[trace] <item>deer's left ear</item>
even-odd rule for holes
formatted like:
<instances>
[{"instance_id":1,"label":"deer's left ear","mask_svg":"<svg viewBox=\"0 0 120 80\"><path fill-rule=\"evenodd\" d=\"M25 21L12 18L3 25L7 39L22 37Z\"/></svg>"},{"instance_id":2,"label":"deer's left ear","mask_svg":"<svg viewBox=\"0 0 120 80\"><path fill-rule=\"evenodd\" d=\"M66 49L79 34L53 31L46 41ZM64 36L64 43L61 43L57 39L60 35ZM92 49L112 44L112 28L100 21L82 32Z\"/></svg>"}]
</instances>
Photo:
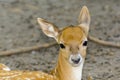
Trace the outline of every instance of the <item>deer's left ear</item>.
<instances>
[{"instance_id":1,"label":"deer's left ear","mask_svg":"<svg viewBox=\"0 0 120 80\"><path fill-rule=\"evenodd\" d=\"M84 7L82 8L78 19L79 25L79 26L83 28L86 34L88 34L90 23L90 16L88 8L86 6L82 6Z\"/></svg>"},{"instance_id":2,"label":"deer's left ear","mask_svg":"<svg viewBox=\"0 0 120 80\"><path fill-rule=\"evenodd\" d=\"M45 34L49 37L51 37L57 40L58 33L59 31L57 27L53 24L41 18L37 18L38 23L39 23L41 28L44 33Z\"/></svg>"}]
</instances>

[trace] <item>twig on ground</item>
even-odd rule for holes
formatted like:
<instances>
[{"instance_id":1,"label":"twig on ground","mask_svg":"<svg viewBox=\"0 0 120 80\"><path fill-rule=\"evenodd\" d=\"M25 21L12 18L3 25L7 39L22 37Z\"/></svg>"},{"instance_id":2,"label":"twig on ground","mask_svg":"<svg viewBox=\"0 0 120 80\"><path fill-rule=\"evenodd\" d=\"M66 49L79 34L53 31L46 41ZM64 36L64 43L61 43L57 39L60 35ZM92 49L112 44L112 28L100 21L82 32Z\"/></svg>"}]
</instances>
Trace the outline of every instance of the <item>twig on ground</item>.
<instances>
[{"instance_id":1,"label":"twig on ground","mask_svg":"<svg viewBox=\"0 0 120 80\"><path fill-rule=\"evenodd\" d=\"M6 51L2 51L0 52L0 56L5 56L15 54L28 52L42 49L43 48L47 48L57 44L56 42L52 42L52 43L41 44L29 47L24 47L16 49L8 50Z\"/></svg>"},{"instance_id":2,"label":"twig on ground","mask_svg":"<svg viewBox=\"0 0 120 80\"><path fill-rule=\"evenodd\" d=\"M38 45L29 47L24 47L16 49L14 49L6 51L2 51L0 52L0 56L5 56L15 54L28 52L32 51L39 50L42 48L47 48L53 46L57 44L56 42L53 42L51 43L42 44ZM98 43L98 44L111 47L120 48L120 44L116 44L111 42L106 41L97 39L97 38L90 36L88 36L88 39L93 42Z\"/></svg>"},{"instance_id":3,"label":"twig on ground","mask_svg":"<svg viewBox=\"0 0 120 80\"><path fill-rule=\"evenodd\" d=\"M101 45L111 47L120 48L120 43L115 43L111 42L98 39L92 36L88 36L88 39L91 41Z\"/></svg>"}]
</instances>

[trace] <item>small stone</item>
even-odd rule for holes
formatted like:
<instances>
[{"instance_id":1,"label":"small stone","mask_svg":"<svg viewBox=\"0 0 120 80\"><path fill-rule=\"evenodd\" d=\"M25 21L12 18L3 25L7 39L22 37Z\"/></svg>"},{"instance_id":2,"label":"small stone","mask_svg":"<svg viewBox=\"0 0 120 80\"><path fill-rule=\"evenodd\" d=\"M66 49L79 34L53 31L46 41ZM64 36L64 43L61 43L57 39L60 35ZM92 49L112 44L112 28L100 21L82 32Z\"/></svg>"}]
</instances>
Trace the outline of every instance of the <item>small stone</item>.
<instances>
[{"instance_id":1,"label":"small stone","mask_svg":"<svg viewBox=\"0 0 120 80\"><path fill-rule=\"evenodd\" d=\"M93 77L89 75L87 78L87 80L93 80Z\"/></svg>"},{"instance_id":2,"label":"small stone","mask_svg":"<svg viewBox=\"0 0 120 80\"><path fill-rule=\"evenodd\" d=\"M113 56L115 54L112 52L107 53L111 56Z\"/></svg>"},{"instance_id":3,"label":"small stone","mask_svg":"<svg viewBox=\"0 0 120 80\"><path fill-rule=\"evenodd\" d=\"M111 8L110 7L109 5L105 5L104 7L103 5L103 10L107 11Z\"/></svg>"},{"instance_id":4,"label":"small stone","mask_svg":"<svg viewBox=\"0 0 120 80\"><path fill-rule=\"evenodd\" d=\"M36 51L33 51L30 53L35 54L36 54Z\"/></svg>"}]
</instances>

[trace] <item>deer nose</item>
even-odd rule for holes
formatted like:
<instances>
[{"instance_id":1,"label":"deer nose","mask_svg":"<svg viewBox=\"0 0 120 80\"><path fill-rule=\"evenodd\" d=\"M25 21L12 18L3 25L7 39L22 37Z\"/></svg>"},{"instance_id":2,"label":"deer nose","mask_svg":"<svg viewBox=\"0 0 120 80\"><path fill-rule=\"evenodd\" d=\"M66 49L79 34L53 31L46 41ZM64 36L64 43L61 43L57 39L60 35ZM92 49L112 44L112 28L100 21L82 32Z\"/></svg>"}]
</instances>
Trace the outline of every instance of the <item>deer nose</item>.
<instances>
[{"instance_id":1,"label":"deer nose","mask_svg":"<svg viewBox=\"0 0 120 80\"><path fill-rule=\"evenodd\" d=\"M80 61L81 60L80 57L79 58L73 59L71 59L74 64L78 64Z\"/></svg>"},{"instance_id":2,"label":"deer nose","mask_svg":"<svg viewBox=\"0 0 120 80\"><path fill-rule=\"evenodd\" d=\"M71 59L72 63L76 64L80 63L80 62L82 59L80 55L81 54L76 54L78 55L71 55Z\"/></svg>"}]
</instances>

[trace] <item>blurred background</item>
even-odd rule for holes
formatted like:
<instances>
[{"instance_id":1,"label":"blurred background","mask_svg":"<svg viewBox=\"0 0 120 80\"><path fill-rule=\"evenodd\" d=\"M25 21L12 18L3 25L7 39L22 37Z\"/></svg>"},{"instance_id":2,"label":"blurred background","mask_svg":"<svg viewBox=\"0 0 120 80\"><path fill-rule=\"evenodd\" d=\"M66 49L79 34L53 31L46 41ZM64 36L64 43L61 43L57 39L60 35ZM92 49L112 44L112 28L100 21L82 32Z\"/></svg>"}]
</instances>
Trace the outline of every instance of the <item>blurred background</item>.
<instances>
[{"instance_id":1,"label":"blurred background","mask_svg":"<svg viewBox=\"0 0 120 80\"><path fill-rule=\"evenodd\" d=\"M82 7L82 6L86 5L89 9L91 16L91 22L90 31L89 35L91 35L97 38L113 42L120 42L120 0L0 0L0 51L4 51L17 48L24 47L32 46L37 44L41 44L48 43L56 40L49 38L42 33L37 22L37 18L40 17L46 19L51 22L55 23L59 28L70 25L77 25L78 23L77 21L79 13ZM83 72L83 80L86 80L87 75L91 75L93 78L93 80L120 80L120 50L115 48L106 47L92 42L89 42L86 59ZM47 72L53 68L55 66L57 59L59 47L58 48L58 45L55 46L37 51L32 51L28 53L25 53L8 56L4 56L0 57L0 63L4 63L12 69L17 70L39 70Z\"/></svg>"}]
</instances>

